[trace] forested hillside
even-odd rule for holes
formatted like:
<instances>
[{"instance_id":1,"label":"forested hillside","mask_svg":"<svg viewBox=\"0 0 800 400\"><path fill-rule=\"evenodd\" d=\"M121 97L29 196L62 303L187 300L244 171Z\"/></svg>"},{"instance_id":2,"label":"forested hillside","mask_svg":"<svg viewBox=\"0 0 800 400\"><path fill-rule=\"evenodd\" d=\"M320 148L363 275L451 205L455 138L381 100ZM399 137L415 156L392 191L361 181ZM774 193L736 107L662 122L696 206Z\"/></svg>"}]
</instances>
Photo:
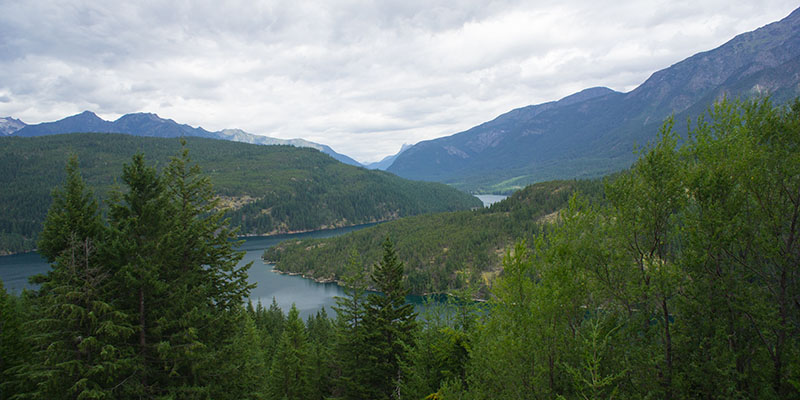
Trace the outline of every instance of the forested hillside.
<instances>
[{"instance_id":1,"label":"forested hillside","mask_svg":"<svg viewBox=\"0 0 800 400\"><path fill-rule=\"evenodd\" d=\"M472 285L480 290L483 296L487 295L488 282L496 277L500 270L503 250L514 242L515 238L530 237L546 230L548 225L557 219L558 211L566 207L571 196L577 192L597 201L602 201L603 184L601 180L546 181L528 186L502 201L478 210L443 213L401 219L332 238L284 242L267 250L263 259L276 263L277 270L295 273L322 280L338 280L344 275L345 264L330 260L346 260L351 251L357 251L368 265L381 259L380 244L385 237L391 237L406 268L408 283L412 293L446 292Z\"/></svg>"},{"instance_id":2,"label":"forested hillside","mask_svg":"<svg viewBox=\"0 0 800 400\"><path fill-rule=\"evenodd\" d=\"M194 169L185 151L160 173L137 156L123 169L123 192L110 203L108 217L102 217L74 162L69 163L69 177L57 192L45 225L40 252L55 264L36 291L10 296L0 287L0 400L24 398L68 399L81 398L348 399L778 399L800 399L800 119L800 100L783 109L761 102L719 104L697 123L682 147L670 124L631 168L603 186L603 202L595 191L573 197L548 227L534 237L520 229L512 235L528 236L503 249L502 271L490 287L487 303L471 302L472 288L458 289L447 304L429 305L421 319L404 300L409 288L402 255L390 239L376 237L379 260L367 263L356 251L327 263L341 264L346 296L337 299L335 319L323 310L303 323L295 306L286 314L275 304L242 304L249 291L230 232L221 224L207 180ZM485 212L447 214L452 216L504 214L534 222L562 205L561 192L598 187L596 182L563 182L530 187L528 197L520 195ZM555 197L552 203L526 214L526 202Z\"/></svg>"},{"instance_id":3,"label":"forested hillside","mask_svg":"<svg viewBox=\"0 0 800 400\"><path fill-rule=\"evenodd\" d=\"M481 206L478 199L443 185L408 181L381 171L371 171L342 164L316 150L289 146L263 146L209 139L189 137L186 142L194 158L210 178L234 226L241 228L240 234L266 234L310 230L387 220L423 213L464 209ZM51 200L50 191L64 179L64 166L70 154L76 154L86 180L104 201L119 179L120 168L135 152L143 152L149 160L163 167L180 147L179 140L114 134L85 133L26 138L8 137L0 138L0 209L0 252L32 250Z\"/></svg>"}]
</instances>

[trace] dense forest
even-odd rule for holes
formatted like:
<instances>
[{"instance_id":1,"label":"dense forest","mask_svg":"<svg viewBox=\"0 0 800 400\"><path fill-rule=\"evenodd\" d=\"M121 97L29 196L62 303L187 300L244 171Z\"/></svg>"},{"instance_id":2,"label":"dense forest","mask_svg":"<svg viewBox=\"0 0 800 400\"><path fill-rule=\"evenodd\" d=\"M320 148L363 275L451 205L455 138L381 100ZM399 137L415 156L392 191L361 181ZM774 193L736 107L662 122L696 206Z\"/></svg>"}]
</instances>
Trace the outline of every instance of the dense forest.
<instances>
[{"instance_id":1,"label":"dense forest","mask_svg":"<svg viewBox=\"0 0 800 400\"><path fill-rule=\"evenodd\" d=\"M488 294L488 284L500 271L504 249L513 244L516 238L529 237L545 232L576 191L595 202L603 202L603 182L599 180L574 180L570 181L550 181L531 185L515 193L508 198L489 207L474 210L440 213L400 219L332 238L286 241L266 250L263 257L267 261L276 264L276 269L286 272L297 273L320 280L340 280L345 272L345 265L329 260L345 260L353 250L358 252L368 266L381 258L381 240L388 236L392 238L406 268L407 284L413 294L442 293L467 287L475 287L479 296L485 299Z\"/></svg>"},{"instance_id":2,"label":"dense forest","mask_svg":"<svg viewBox=\"0 0 800 400\"><path fill-rule=\"evenodd\" d=\"M441 184L408 181L381 171L372 171L343 164L316 150L289 146L265 146L191 137L185 140L194 158L209 176L233 225L240 228L240 234L272 234L353 225L433 212L460 210L481 206L480 200ZM47 136L32 138L0 137L0 187L0 252L33 250L51 199L50 193L65 177L63 167L71 153L79 157L83 176L99 195L103 211L111 192L119 185L119 172L122 164L138 151L144 153L159 166L167 165L169 158L180 149L180 140L113 134L86 133Z\"/></svg>"},{"instance_id":3,"label":"dense forest","mask_svg":"<svg viewBox=\"0 0 800 400\"><path fill-rule=\"evenodd\" d=\"M800 133L800 100L788 107L773 107L768 101L724 102L713 107L681 140L667 122L658 141L642 153L632 168L602 185L603 196L574 195L543 230L523 234L503 252L502 269L488 288L488 302L473 302L475 287L454 288L449 302L429 307L418 317L405 301L409 278L401 252L388 237L376 237L379 260L367 263L357 251L328 263L342 265L341 279L347 288L331 316L324 310L303 322L294 307L286 313L275 305L241 304L249 290L243 278L247 268L235 268L238 257L208 184L183 151L160 173L137 154L123 169L124 188L102 217L74 162L69 163L67 180L54 197L38 247L54 266L37 291L14 296L0 290L0 398L76 398L457 399L754 398L777 399L800 398Z\"/></svg>"}]
</instances>

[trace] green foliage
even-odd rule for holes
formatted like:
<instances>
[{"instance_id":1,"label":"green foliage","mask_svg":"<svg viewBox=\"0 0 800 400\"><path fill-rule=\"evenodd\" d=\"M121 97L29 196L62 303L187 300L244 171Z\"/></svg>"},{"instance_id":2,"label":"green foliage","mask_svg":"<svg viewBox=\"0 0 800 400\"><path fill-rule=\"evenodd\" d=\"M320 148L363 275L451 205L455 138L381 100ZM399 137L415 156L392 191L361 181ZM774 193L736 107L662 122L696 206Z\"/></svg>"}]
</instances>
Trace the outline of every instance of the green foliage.
<instances>
[{"instance_id":1,"label":"green foliage","mask_svg":"<svg viewBox=\"0 0 800 400\"><path fill-rule=\"evenodd\" d=\"M366 361L367 357L363 350L366 342L368 333L365 326L367 277L360 263L358 254L353 251L350 255L345 274L342 278L346 296L336 298L336 304L334 308L337 314L335 328L336 335L334 347L336 356L334 380L337 398L350 399L357 399L368 398L368 389L367 377L369 373L369 366Z\"/></svg>"},{"instance_id":2,"label":"green foliage","mask_svg":"<svg viewBox=\"0 0 800 400\"><path fill-rule=\"evenodd\" d=\"M369 263L377 262L382 256L380 239L389 236L395 238L397 250L406 266L407 283L412 293L450 292L471 286L479 288L478 296L486 297L488 293L487 283L501 270L502 250L517 238L530 237L546 230L546 224L557 219L558 211L564 207L572 194L579 191L595 201L600 201L603 195L603 186L601 181L554 181L529 186L503 201L480 210L432 214L393 221L334 238L284 242L267 250L263 258L277 264L276 268L290 272L298 272L315 277L339 280L345 275L343 263L329 262L329 260L346 260L354 248Z\"/></svg>"},{"instance_id":3,"label":"green foliage","mask_svg":"<svg viewBox=\"0 0 800 400\"><path fill-rule=\"evenodd\" d=\"M593 318L584 322L586 328L581 331L586 333L580 336L581 364L577 368L565 364L565 369L572 379L581 398L594 400L603 399L611 399L617 396L618 392L617 381L626 375L627 370L623 369L618 371L608 371L604 359L612 341L612 337L619 328L619 326L608 329L604 329L601 319Z\"/></svg>"},{"instance_id":4,"label":"green foliage","mask_svg":"<svg viewBox=\"0 0 800 400\"><path fill-rule=\"evenodd\" d=\"M183 151L160 174L137 155L123 171L124 190L109 208L110 226L95 229L97 209L76 168L72 170L45 225L55 264L38 291L10 297L0 288L0 398L307 398L314 399L679 398L798 398L800 377L800 285L797 268L800 257L800 101L787 108L775 108L767 101L741 103L724 101L702 118L681 145L667 122L659 139L630 170L605 182L605 202L598 182L547 183L533 186L490 209L426 217L433 223L454 222L451 228L470 221L503 221L524 237L506 248L496 279L482 289L489 302L477 306L474 280L468 280L452 302L428 307L419 321L406 299L413 276L388 236L373 236L384 227L403 226L403 220L364 230L381 256L373 263L348 246L348 263L337 267L347 295L337 300L335 322L322 310L303 324L294 305L286 318L274 299L271 306L241 304L248 291L245 269L238 269L234 237L219 213L207 179L202 178ZM335 241L315 241L283 246L312 253L342 245ZM591 198L574 192L581 184L590 189ZM539 195L550 199L547 207L539 204ZM417 218L407 226L428 226ZM525 225L512 219L527 214Z\"/></svg>"},{"instance_id":5,"label":"green foliage","mask_svg":"<svg viewBox=\"0 0 800 400\"><path fill-rule=\"evenodd\" d=\"M304 325L294 304L289 312L285 327L271 367L268 383L268 398L277 400L286 399L306 399L311 397L311 387L309 377L311 368L308 339Z\"/></svg>"},{"instance_id":6,"label":"green foliage","mask_svg":"<svg viewBox=\"0 0 800 400\"><path fill-rule=\"evenodd\" d=\"M127 313L117 308L109 294L112 289L111 271L96 249L105 236L96 203L77 170L77 159L72 157L67 166L68 176L63 189L54 191L54 202L44 224L45 228L41 242L44 255L55 264L44 280L37 297L31 299L35 311L27 324L30 332L26 339L33 348L29 359L16 370L16 379L28 382L32 397L41 398L56 398L66 396L83 399L110 398L125 392L129 386L122 383L135 371L135 355L131 348L124 345L125 340L134 334Z\"/></svg>"},{"instance_id":7,"label":"green foliage","mask_svg":"<svg viewBox=\"0 0 800 400\"><path fill-rule=\"evenodd\" d=\"M108 295L110 282L107 268L94 257L95 244L87 238L80 242L74 242L58 256L48 281L39 292L43 295L35 301L37 314L29 325L32 332L27 338L34 344L35 352L25 373L27 379L35 383L35 398L60 398L64 396L80 399L114 398L130 389L125 383L127 377L134 373L137 361L133 349L125 345L125 341L135 333L127 314L115 307Z\"/></svg>"},{"instance_id":8,"label":"green foliage","mask_svg":"<svg viewBox=\"0 0 800 400\"><path fill-rule=\"evenodd\" d=\"M414 346L410 349L408 359L401 366L404 379L401 383L401 398L416 399L440 396L441 386L447 382L454 385L463 385L466 380L466 365L471 347L471 337L475 319L479 311L468 290L464 290L457 296L449 296L447 302L436 302L429 298L420 315L420 328L417 334Z\"/></svg>"},{"instance_id":9,"label":"green foliage","mask_svg":"<svg viewBox=\"0 0 800 400\"><path fill-rule=\"evenodd\" d=\"M539 365L543 360L538 359L537 344L534 328L533 289L535 272L531 253L524 241L518 241L512 249L507 250L503 260L504 271L502 277L498 279L493 290L494 296L490 302L490 313L485 323L477 329L468 370L468 383L473 395L477 399L500 398L534 398L537 394L536 381L540 374Z\"/></svg>"},{"instance_id":10,"label":"green foliage","mask_svg":"<svg viewBox=\"0 0 800 400\"><path fill-rule=\"evenodd\" d=\"M122 178L127 190L114 194L114 202L109 208L108 227L102 226L96 205L80 177L73 158L68 167L69 175L62 190L54 191L57 199L48 215L43 241L55 263L38 291L28 301L33 311L26 324L32 352L26 361L11 369L21 398L231 398L256 397L263 393L263 358L258 351L259 339L254 323L242 309L242 300L250 292L246 272L249 266L236 266L243 253L234 251L235 235L226 228L207 178L202 177L184 150L170 162L162 176L138 154L123 169Z\"/></svg>"},{"instance_id":11,"label":"green foliage","mask_svg":"<svg viewBox=\"0 0 800 400\"><path fill-rule=\"evenodd\" d=\"M606 184L607 204L593 204L579 198L573 199L555 228L537 240L534 263L523 262L524 247L506 255L505 271L491 292L496 296L484 323L478 328L470 354L468 386L448 383L442 387L454 398L465 395L475 398L797 398L799 307L789 301L800 293L796 272L800 246L796 243L800 205L800 102L788 108L773 108L768 100L744 103L722 102L709 112L710 122L702 118L679 150L669 122L665 125L659 142L644 153L632 169Z\"/></svg>"},{"instance_id":12,"label":"green foliage","mask_svg":"<svg viewBox=\"0 0 800 400\"><path fill-rule=\"evenodd\" d=\"M0 280L0 399L6 400L11 398L13 394L25 391L25 382L17 378L16 374L23 366L26 358L30 356L30 351L27 341L23 323L28 312L23 302L18 297L8 294Z\"/></svg>"},{"instance_id":13,"label":"green foliage","mask_svg":"<svg viewBox=\"0 0 800 400\"><path fill-rule=\"evenodd\" d=\"M342 164L316 150L286 146L266 146L192 137L186 139L188 148L214 185L233 226L240 227L240 234L260 234L281 233L360 224L431 212L462 210L481 205L476 198L438 183L412 182L381 171L372 171ZM94 188L100 199L107 200L120 178L119 174L122 164L137 152L145 153L160 166L168 166L171 156L181 151L180 140L113 134L88 133L45 136L32 138L0 137L0 169L5 172L0 178L0 234L0 252L15 252L33 249L51 201L50 192L65 176L61 169L70 153L82 160L82 171L88 185Z\"/></svg>"},{"instance_id":14,"label":"green foliage","mask_svg":"<svg viewBox=\"0 0 800 400\"><path fill-rule=\"evenodd\" d=\"M408 356L408 347L412 346L416 327L415 319L416 315L411 304L407 304L405 298L408 293L403 281L404 273L404 265L398 258L390 238L386 237L382 245L383 251L382 260L374 265L371 277L373 283L380 293L370 293L367 299L365 316L363 321L366 333L365 352L367 356L365 362L368 366L366 382L370 399L390 399L399 391L399 385L402 380L400 365Z\"/></svg>"},{"instance_id":15,"label":"green foliage","mask_svg":"<svg viewBox=\"0 0 800 400\"><path fill-rule=\"evenodd\" d=\"M311 393L308 398L322 400L330 397L333 390L333 379L334 355L333 351L335 340L334 322L328 316L324 308L309 318L306 324L308 333L310 349L309 355L310 363L309 385Z\"/></svg>"},{"instance_id":16,"label":"green foliage","mask_svg":"<svg viewBox=\"0 0 800 400\"><path fill-rule=\"evenodd\" d=\"M87 188L78 170L78 158L73 155L69 160L66 168L67 176L63 191L55 188L52 193L53 201L44 223L38 246L39 253L50 262L54 261L62 252L71 247L70 241L87 238L94 239L100 236L103 228L98 211L98 205L92 194Z\"/></svg>"}]
</instances>

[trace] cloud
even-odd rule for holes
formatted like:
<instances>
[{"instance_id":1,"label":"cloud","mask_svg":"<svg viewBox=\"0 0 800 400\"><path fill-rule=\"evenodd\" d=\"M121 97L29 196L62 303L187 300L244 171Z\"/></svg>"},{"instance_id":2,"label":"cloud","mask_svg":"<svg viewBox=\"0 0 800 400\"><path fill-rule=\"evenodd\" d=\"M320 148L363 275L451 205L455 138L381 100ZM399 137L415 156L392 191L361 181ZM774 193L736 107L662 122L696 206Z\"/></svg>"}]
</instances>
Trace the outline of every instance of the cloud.
<instances>
[{"instance_id":1,"label":"cloud","mask_svg":"<svg viewBox=\"0 0 800 400\"><path fill-rule=\"evenodd\" d=\"M112 119L126 113L144 111L211 130L234 128L282 138L300 137L322 143L362 161L374 161L397 151L404 144L460 132L517 107L554 100L590 86L607 86L620 91L630 91L655 72L700 51L716 47L735 36L786 16L797 5L785 0L752 1L671 1L621 2L541 1L537 2L465 0L453 8L452 3L438 0L377 1L334 0L311 2L277 1L193 1L113 3L66 0L0 1L0 116L11 115L32 123L58 119L88 109Z\"/></svg>"}]
</instances>

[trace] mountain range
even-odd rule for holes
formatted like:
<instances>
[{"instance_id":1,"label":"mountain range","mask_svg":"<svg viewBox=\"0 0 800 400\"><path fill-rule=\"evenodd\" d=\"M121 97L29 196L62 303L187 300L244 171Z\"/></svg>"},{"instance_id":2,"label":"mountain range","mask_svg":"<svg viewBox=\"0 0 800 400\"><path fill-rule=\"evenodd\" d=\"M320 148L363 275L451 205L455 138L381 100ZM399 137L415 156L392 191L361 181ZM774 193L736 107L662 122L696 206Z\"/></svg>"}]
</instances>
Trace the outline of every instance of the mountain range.
<instances>
[{"instance_id":1,"label":"mountain range","mask_svg":"<svg viewBox=\"0 0 800 400\"><path fill-rule=\"evenodd\" d=\"M413 146L409 144L403 144L400 149L398 153L391 155L385 157L379 161L366 164L364 164L364 168L372 169L387 170L401 153L402 153Z\"/></svg>"},{"instance_id":2,"label":"mountain range","mask_svg":"<svg viewBox=\"0 0 800 400\"><path fill-rule=\"evenodd\" d=\"M57 121L28 125L21 121L10 117L0 118L0 132L6 135L25 137L81 132L125 133L137 136L160 137L165 138L189 136L228 140L253 144L270 145L286 145L313 148L331 156L335 159L346 164L357 166L362 166L357 161L345 155L336 152L328 146L300 139L287 140L252 134L239 129L226 129L218 131L208 131L200 127L194 128L185 124L180 124L171 119L165 119L151 113L135 113L127 114L112 122L104 120L92 112L86 111Z\"/></svg>"},{"instance_id":3,"label":"mountain range","mask_svg":"<svg viewBox=\"0 0 800 400\"><path fill-rule=\"evenodd\" d=\"M605 87L589 88L559 100L515 109L460 133L403 147L399 153L364 166L371 169L383 169L407 179L443 182L465 191L480 193L508 193L531 183L549 180L598 177L627 168L636 158L635 149L654 141L666 118L674 115L675 129L680 135L686 132L687 121L696 118L721 97L748 97L769 95L774 102L782 103L800 95L800 8L782 20L736 37L716 49L697 54L653 74L643 84L625 94ZM0 118L0 134L16 136L35 136L74 132L106 132L161 137L195 136L266 145L281 144L315 148L346 164L361 166L358 162L323 145L299 139L285 140L256 135L237 129L228 129L212 132L146 113L127 114L112 122L104 120L87 111L58 121L29 125L12 118Z\"/></svg>"},{"instance_id":4,"label":"mountain range","mask_svg":"<svg viewBox=\"0 0 800 400\"><path fill-rule=\"evenodd\" d=\"M635 160L634 149L654 140L665 119L674 115L676 133L686 133L687 120L698 118L714 101L726 96L730 98L770 95L773 102L782 103L800 95L800 8L782 20L748 33L741 34L716 49L697 54L655 73L641 85L626 94L602 87L587 89L557 101L519 108L499 116L493 120L454 135L418 143L398 156L387 171L409 179L444 182L461 189L476 192L508 192L534 182L556 179L597 177L626 168Z\"/></svg>"}]
</instances>

